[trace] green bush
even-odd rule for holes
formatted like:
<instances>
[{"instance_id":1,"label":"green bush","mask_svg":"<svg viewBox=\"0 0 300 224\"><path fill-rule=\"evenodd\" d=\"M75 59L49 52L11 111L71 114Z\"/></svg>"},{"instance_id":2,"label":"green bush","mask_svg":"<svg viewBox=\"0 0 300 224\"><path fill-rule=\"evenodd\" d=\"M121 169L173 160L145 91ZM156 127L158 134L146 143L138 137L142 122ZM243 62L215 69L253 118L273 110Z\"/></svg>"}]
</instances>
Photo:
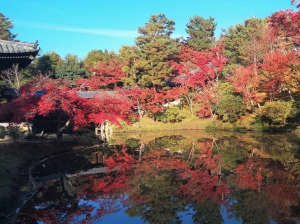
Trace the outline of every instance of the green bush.
<instances>
[{"instance_id":1,"label":"green bush","mask_svg":"<svg viewBox=\"0 0 300 224\"><path fill-rule=\"evenodd\" d=\"M184 118L184 117L180 115L180 109L176 106L170 106L163 112L156 113L154 116L155 116L156 120L161 122L168 123L181 122Z\"/></svg>"},{"instance_id":2,"label":"green bush","mask_svg":"<svg viewBox=\"0 0 300 224\"><path fill-rule=\"evenodd\" d=\"M129 138L131 139L127 139L125 142L128 149L135 150L139 148L141 143L141 140L133 138Z\"/></svg>"},{"instance_id":3,"label":"green bush","mask_svg":"<svg viewBox=\"0 0 300 224\"><path fill-rule=\"evenodd\" d=\"M8 123L10 124L6 127L6 132L4 133L14 140L14 142L17 142L18 140L24 132L20 126L20 124L16 123Z\"/></svg>"},{"instance_id":4,"label":"green bush","mask_svg":"<svg viewBox=\"0 0 300 224\"><path fill-rule=\"evenodd\" d=\"M222 121L226 122L228 121L232 123L238 120L240 116L242 116L246 111L246 107L244 102L240 96L239 95L235 95L231 94L229 95L224 95L221 99L219 104L218 105L217 113Z\"/></svg>"},{"instance_id":5,"label":"green bush","mask_svg":"<svg viewBox=\"0 0 300 224\"><path fill-rule=\"evenodd\" d=\"M261 119L267 121L271 126L280 127L284 126L286 123L287 118L293 113L293 102L291 101L274 101L270 102L266 102L265 105L260 108L260 116L263 118Z\"/></svg>"}]
</instances>

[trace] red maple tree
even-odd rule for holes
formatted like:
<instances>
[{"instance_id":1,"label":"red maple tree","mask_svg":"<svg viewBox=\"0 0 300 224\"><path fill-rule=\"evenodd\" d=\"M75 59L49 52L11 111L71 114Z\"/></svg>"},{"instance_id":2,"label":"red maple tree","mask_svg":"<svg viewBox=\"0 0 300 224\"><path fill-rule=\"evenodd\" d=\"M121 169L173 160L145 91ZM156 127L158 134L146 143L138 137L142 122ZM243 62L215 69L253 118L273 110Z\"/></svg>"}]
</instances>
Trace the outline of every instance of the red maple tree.
<instances>
[{"instance_id":1,"label":"red maple tree","mask_svg":"<svg viewBox=\"0 0 300 224\"><path fill-rule=\"evenodd\" d=\"M293 44L294 43L299 43L300 41L300 28L299 30L300 24L300 11L286 10L285 11L281 10L280 10L270 16L269 23L270 26L273 30L278 38L280 38L287 43L289 42ZM296 6L299 7L300 3ZM297 1L293 1L291 2L295 2Z\"/></svg>"},{"instance_id":2,"label":"red maple tree","mask_svg":"<svg viewBox=\"0 0 300 224\"><path fill-rule=\"evenodd\" d=\"M251 109L262 100L258 93L259 93L260 76L255 72L255 66L257 65L251 65L246 67L242 66L239 66L233 69L233 75L226 79L232 83L235 92L240 93L242 94L243 98L243 99L251 108Z\"/></svg>"},{"instance_id":3,"label":"red maple tree","mask_svg":"<svg viewBox=\"0 0 300 224\"><path fill-rule=\"evenodd\" d=\"M154 88L148 89L132 88L130 89L124 90L124 94L125 94L129 97L130 97L137 110L140 115L140 119L142 118L143 112L147 112L150 116L158 112L162 112L165 109L164 104L168 103L174 100L179 98L179 93L177 88L175 88L168 90L152 89Z\"/></svg>"},{"instance_id":4,"label":"red maple tree","mask_svg":"<svg viewBox=\"0 0 300 224\"><path fill-rule=\"evenodd\" d=\"M76 83L82 90L89 89L87 90L95 89L111 87L110 88L116 87L118 83L119 83L123 80L121 79L126 77L126 74L122 71L122 67L125 66L119 60L115 59L110 59L108 63L107 63L103 61L99 61L94 67L89 70L92 74L91 78L85 79L78 79Z\"/></svg>"},{"instance_id":5,"label":"red maple tree","mask_svg":"<svg viewBox=\"0 0 300 224\"><path fill-rule=\"evenodd\" d=\"M74 126L74 130L76 130L80 127L88 127L91 122L96 123L102 123L105 121L109 121L121 127L120 120L129 121L131 114L131 101L125 96L123 96L116 91L111 95L104 92L101 94L97 94L91 99L83 98L78 95L78 91L66 80L60 79L40 78L36 78L20 89L20 97L15 100L11 103L4 106L1 111L14 113L14 120L16 121L33 119L37 114L45 117L52 116L56 116L57 120L57 138L58 142L62 141L62 133L66 126L71 122ZM67 123L62 123L62 117L67 117ZM42 90L42 94L37 97L37 92Z\"/></svg>"},{"instance_id":6,"label":"red maple tree","mask_svg":"<svg viewBox=\"0 0 300 224\"><path fill-rule=\"evenodd\" d=\"M224 47L220 45L207 51L195 51L183 44L181 54L179 55L180 63L172 61L170 63L174 68L175 72L174 76L171 81L172 82L179 84L180 88L179 92L186 101L190 109L192 116L194 116L194 106L196 102L201 104L200 112L198 115L203 116L212 116L212 111L209 105L212 101L216 101L211 97L215 96L210 92L215 88L217 88L220 75L220 73L224 67L227 62L227 58L222 55L222 51ZM201 111L203 107L205 111Z\"/></svg>"},{"instance_id":7,"label":"red maple tree","mask_svg":"<svg viewBox=\"0 0 300 224\"><path fill-rule=\"evenodd\" d=\"M287 92L292 100L293 98L292 93L297 91L298 87L299 79L296 72L300 72L299 67L300 60L299 53L295 52L291 52L285 53L279 50L277 50L264 57L264 61L260 65L262 73L262 82L263 80L265 90L271 94L271 99L274 100L274 95L278 92Z\"/></svg>"}]
</instances>

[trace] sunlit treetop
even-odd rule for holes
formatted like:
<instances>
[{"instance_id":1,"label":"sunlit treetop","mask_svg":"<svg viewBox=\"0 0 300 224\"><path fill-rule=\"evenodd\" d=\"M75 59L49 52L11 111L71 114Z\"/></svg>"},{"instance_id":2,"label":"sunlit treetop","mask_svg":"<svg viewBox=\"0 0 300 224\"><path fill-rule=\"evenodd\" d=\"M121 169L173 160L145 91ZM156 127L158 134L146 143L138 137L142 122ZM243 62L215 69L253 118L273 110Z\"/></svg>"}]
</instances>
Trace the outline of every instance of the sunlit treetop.
<instances>
[{"instance_id":1,"label":"sunlit treetop","mask_svg":"<svg viewBox=\"0 0 300 224\"><path fill-rule=\"evenodd\" d=\"M14 40L18 34L13 34L10 30L14 28L14 26L11 20L1 13L0 14L0 39L5 40Z\"/></svg>"},{"instance_id":2,"label":"sunlit treetop","mask_svg":"<svg viewBox=\"0 0 300 224\"><path fill-rule=\"evenodd\" d=\"M214 18L211 17L207 19L205 19L200 16L195 16L190 19L190 21L186 26L186 31L189 35L188 39L187 40L187 44L194 50L198 50L198 51L202 50L206 50L210 48L214 42L215 41L214 34L215 29L217 24L214 22Z\"/></svg>"}]
</instances>

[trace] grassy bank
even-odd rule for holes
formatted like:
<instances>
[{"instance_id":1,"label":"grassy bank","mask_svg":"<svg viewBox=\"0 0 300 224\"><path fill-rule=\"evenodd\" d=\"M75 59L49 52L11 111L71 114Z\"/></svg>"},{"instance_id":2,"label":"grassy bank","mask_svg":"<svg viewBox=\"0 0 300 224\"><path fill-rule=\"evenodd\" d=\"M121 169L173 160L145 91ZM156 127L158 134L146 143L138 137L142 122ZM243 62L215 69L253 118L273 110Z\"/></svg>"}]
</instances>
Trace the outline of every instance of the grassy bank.
<instances>
[{"instance_id":1,"label":"grassy bank","mask_svg":"<svg viewBox=\"0 0 300 224\"><path fill-rule=\"evenodd\" d=\"M204 119L197 117L192 117L187 110L183 110L180 115L185 118L180 122L166 123L155 121L153 119L146 116L141 119L141 120L129 125L124 124L123 129L119 129L114 126L114 132L125 132L148 131L163 131L174 130L172 131L181 130L224 130L228 131L253 130L257 130L261 131L265 128L263 125L256 122L254 116L241 117L236 123L223 122L219 120L210 118Z\"/></svg>"},{"instance_id":2,"label":"grassy bank","mask_svg":"<svg viewBox=\"0 0 300 224\"><path fill-rule=\"evenodd\" d=\"M138 132L149 131L188 130L206 130L237 131L270 131L287 132L294 131L299 132L300 130L299 123L298 119L288 119L285 126L271 126L267 122L262 120L258 115L254 114L248 114L239 118L236 122L232 123L228 122L224 122L218 119L206 118L192 117L190 112L185 108L179 111L179 117L183 117L182 121L178 122L166 123L160 122L146 116L145 116L139 121L134 122L130 125L124 124L123 129L118 129L117 127L113 127L115 132Z\"/></svg>"}]
</instances>

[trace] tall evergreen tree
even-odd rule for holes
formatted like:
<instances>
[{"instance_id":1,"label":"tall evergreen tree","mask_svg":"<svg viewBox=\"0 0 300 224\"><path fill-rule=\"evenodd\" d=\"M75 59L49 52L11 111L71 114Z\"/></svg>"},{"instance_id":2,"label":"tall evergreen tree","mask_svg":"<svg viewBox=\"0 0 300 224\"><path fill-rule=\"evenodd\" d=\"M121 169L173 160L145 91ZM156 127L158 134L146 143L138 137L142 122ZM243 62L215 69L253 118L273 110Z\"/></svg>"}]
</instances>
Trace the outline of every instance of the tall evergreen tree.
<instances>
[{"instance_id":1,"label":"tall evergreen tree","mask_svg":"<svg viewBox=\"0 0 300 224\"><path fill-rule=\"evenodd\" d=\"M172 72L172 68L167 61L175 59L181 50L181 45L178 39L172 39L171 35L173 32L175 23L173 20L169 20L164 14L151 15L148 23L146 23L144 27L139 27L138 31L140 35L134 40L141 54L139 60L137 61L140 74L138 75L141 77L138 81L139 86L152 86L154 87L163 86L166 80L171 76Z\"/></svg>"},{"instance_id":2,"label":"tall evergreen tree","mask_svg":"<svg viewBox=\"0 0 300 224\"><path fill-rule=\"evenodd\" d=\"M248 65L259 62L272 46L272 35L268 31L267 21L263 19L255 18L250 18L245 20L243 24L239 24L235 26L223 31L222 37L225 45L224 53L227 56L231 63L238 64Z\"/></svg>"},{"instance_id":3,"label":"tall evergreen tree","mask_svg":"<svg viewBox=\"0 0 300 224\"><path fill-rule=\"evenodd\" d=\"M123 61L124 65L122 69L125 74L126 74L127 78L122 79L125 86L135 86L137 87L138 82L141 77L138 75L141 75L140 69L138 61L140 57L140 50L135 46L127 46L123 45L119 51L120 55L120 59Z\"/></svg>"},{"instance_id":4,"label":"tall evergreen tree","mask_svg":"<svg viewBox=\"0 0 300 224\"><path fill-rule=\"evenodd\" d=\"M0 39L3 40L14 40L18 34L14 34L11 32L11 28L12 30L14 26L11 20L1 13L0 14Z\"/></svg>"},{"instance_id":5,"label":"tall evergreen tree","mask_svg":"<svg viewBox=\"0 0 300 224\"><path fill-rule=\"evenodd\" d=\"M207 19L205 19L200 16L195 16L191 18L190 17L190 21L186 26L186 31L189 35L187 42L188 46L194 50L199 51L206 50L212 47L213 44L215 40L214 35L215 29L217 24L214 22L214 18L210 17Z\"/></svg>"}]
</instances>

